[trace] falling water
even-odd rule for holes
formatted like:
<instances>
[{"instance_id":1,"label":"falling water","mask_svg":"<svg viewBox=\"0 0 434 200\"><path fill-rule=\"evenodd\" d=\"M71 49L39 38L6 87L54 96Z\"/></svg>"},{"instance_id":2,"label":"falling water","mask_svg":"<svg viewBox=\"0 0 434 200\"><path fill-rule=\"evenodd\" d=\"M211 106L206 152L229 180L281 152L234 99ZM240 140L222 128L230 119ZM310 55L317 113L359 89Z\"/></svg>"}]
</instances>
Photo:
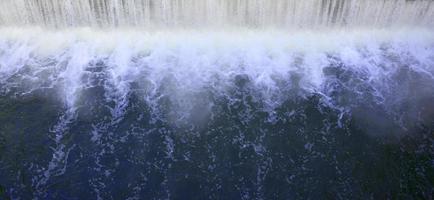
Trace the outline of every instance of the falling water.
<instances>
[{"instance_id":1,"label":"falling water","mask_svg":"<svg viewBox=\"0 0 434 200\"><path fill-rule=\"evenodd\" d=\"M192 27L196 28L236 26L260 28L264 27L283 28L343 27L357 27L361 26L378 27L400 26L404 25L419 26L434 26L434 1L430 0L296 0L158 0L49 0L2 0L0 4L0 24L16 26L29 25L35 25L53 27L74 27L79 26L102 27L126 27Z\"/></svg>"},{"instance_id":2,"label":"falling water","mask_svg":"<svg viewBox=\"0 0 434 200\"><path fill-rule=\"evenodd\" d=\"M431 199L434 187L434 1L430 0L0 0L0 199L294 199Z\"/></svg>"}]
</instances>

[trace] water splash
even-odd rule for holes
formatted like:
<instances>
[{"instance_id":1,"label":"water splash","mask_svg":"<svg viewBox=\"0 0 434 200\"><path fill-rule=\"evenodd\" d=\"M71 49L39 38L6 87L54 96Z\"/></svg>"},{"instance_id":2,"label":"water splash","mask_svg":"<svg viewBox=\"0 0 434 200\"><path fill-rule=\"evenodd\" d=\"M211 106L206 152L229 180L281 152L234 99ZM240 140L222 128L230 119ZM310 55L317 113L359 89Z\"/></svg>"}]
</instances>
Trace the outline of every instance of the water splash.
<instances>
[{"instance_id":1,"label":"water splash","mask_svg":"<svg viewBox=\"0 0 434 200\"><path fill-rule=\"evenodd\" d=\"M408 30L398 28L394 31L378 30L331 31L323 33L301 32L259 31L239 30L236 35L228 31L218 32L189 31L169 32L113 31L106 33L84 29L48 32L43 30L27 29L27 35L15 34L25 30L8 28L0 30L4 38L0 42L2 48L0 74L3 92L15 87L16 96L31 93L42 86L56 88L68 108L80 107L81 99L90 98L81 94L81 90L101 85L106 91L104 95L107 102L115 102L110 112L115 119L112 123L122 120L131 92L141 94L143 100L155 110L157 119L162 111L175 121L195 120L199 108L202 118L210 116L213 102L208 92L217 93L222 96L231 96L235 86L243 88L246 83L254 87L254 101L263 103L265 109L270 114L291 96L295 96L293 88L299 88L307 94L317 93L323 95L324 103L346 113L353 97L333 96L343 88L352 88L360 98L364 98L368 89L377 104L392 105L409 97L401 97L394 88L399 88L394 82L394 76L404 68L408 68L421 74L431 81L433 76L433 63L432 48L434 39L431 31L426 29ZM354 73L353 79L347 80L333 74L338 73ZM167 100L172 104L159 108L161 102ZM273 121L272 114L269 120ZM104 77L104 81L98 80Z\"/></svg>"}]
</instances>

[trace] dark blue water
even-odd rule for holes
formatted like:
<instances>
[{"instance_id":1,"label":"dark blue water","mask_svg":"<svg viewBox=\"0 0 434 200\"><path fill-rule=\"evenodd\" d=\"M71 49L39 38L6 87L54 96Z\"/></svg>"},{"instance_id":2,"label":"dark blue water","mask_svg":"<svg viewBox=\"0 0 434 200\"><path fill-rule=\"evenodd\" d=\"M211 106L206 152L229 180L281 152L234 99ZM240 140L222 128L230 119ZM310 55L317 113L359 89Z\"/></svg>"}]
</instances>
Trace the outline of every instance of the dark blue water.
<instances>
[{"instance_id":1,"label":"dark blue water","mask_svg":"<svg viewBox=\"0 0 434 200\"><path fill-rule=\"evenodd\" d=\"M183 64L183 59L175 56L179 51L169 53L152 65L152 60L159 51L128 59L128 67L145 70L127 81L114 82L111 58L92 57L89 62L70 52L83 52L82 48L66 51L67 59L43 59L16 53L20 50L0 49L1 58L0 113L0 199L401 199L432 199L434 190L434 80L429 71L433 66L421 61L404 48L395 54L383 46L374 55L381 59L370 67L382 69L393 68L387 74L373 80L373 74L363 70L366 63L349 64L337 54L325 53L323 66L319 72L323 76L321 85L314 90L305 83L310 80L309 72L302 71L310 66L308 56L300 55L291 65L299 68L272 77L274 89L267 92L258 82L261 78L248 70L255 66L247 60L238 66L239 70L223 78L217 74L208 76L211 72L201 72L209 82L203 83L193 74L182 75L175 69ZM19 55L24 61L14 63L21 66L12 72L4 70L13 62L6 62L10 55ZM161 75L160 83L152 84L156 79L152 66L165 67L172 72ZM434 56L432 47L420 52ZM81 67L81 74L67 70ZM187 54L199 56L191 59L203 60L202 54ZM62 72L67 72L69 76L61 76ZM184 86L195 89L186 91Z\"/></svg>"}]
</instances>

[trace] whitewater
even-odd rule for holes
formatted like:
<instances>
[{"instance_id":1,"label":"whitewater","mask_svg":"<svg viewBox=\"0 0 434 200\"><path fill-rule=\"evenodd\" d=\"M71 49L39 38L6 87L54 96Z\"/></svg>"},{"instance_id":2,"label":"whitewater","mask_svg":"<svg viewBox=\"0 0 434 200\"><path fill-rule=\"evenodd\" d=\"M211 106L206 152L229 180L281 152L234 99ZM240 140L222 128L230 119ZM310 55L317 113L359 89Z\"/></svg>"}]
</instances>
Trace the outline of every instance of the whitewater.
<instances>
[{"instance_id":1,"label":"whitewater","mask_svg":"<svg viewBox=\"0 0 434 200\"><path fill-rule=\"evenodd\" d=\"M0 199L268 199L431 198L434 186L434 0L159 0L2 0L0 4L0 178Z\"/></svg>"}]
</instances>

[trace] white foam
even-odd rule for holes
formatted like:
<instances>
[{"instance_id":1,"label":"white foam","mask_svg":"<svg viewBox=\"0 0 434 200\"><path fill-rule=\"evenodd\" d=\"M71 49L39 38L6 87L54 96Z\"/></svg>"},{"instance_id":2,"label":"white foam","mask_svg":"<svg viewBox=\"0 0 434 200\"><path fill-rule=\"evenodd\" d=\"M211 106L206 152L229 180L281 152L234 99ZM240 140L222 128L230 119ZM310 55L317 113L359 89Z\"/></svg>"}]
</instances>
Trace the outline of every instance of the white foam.
<instances>
[{"instance_id":1,"label":"white foam","mask_svg":"<svg viewBox=\"0 0 434 200\"><path fill-rule=\"evenodd\" d=\"M306 91L327 94L325 82L329 79L324 75L324 68L329 66L334 62L342 62L345 68L365 74L369 78L365 84L371 84L381 98L383 92L391 82L390 77L400 66L407 65L432 77L434 72L434 33L428 29L417 29L365 30L361 29L345 30L337 30L319 33L310 31L262 31L245 29L218 31L171 31L145 32L138 30L113 30L105 32L86 28L57 31L34 28L1 28L0 33L0 80L6 88L12 81L14 86L27 85L23 92L29 92L51 81L50 87L56 87L68 107L74 107L82 89L88 87L82 77L91 72L87 69L94 63L102 62L108 75L106 89L108 93L106 97L119 103L112 111L114 116L121 116L126 105L131 83L137 83L142 91L143 99L151 105L157 105L162 96L170 97L171 101L176 102L173 108L179 110L178 114L185 117L198 101L197 95L206 88L210 88L223 94L234 87L234 80L237 75L248 76L260 99L272 109L285 99L286 94L279 81L288 81L292 73L300 76L299 86ZM330 56L338 57L339 61L332 61Z\"/></svg>"}]
</instances>

